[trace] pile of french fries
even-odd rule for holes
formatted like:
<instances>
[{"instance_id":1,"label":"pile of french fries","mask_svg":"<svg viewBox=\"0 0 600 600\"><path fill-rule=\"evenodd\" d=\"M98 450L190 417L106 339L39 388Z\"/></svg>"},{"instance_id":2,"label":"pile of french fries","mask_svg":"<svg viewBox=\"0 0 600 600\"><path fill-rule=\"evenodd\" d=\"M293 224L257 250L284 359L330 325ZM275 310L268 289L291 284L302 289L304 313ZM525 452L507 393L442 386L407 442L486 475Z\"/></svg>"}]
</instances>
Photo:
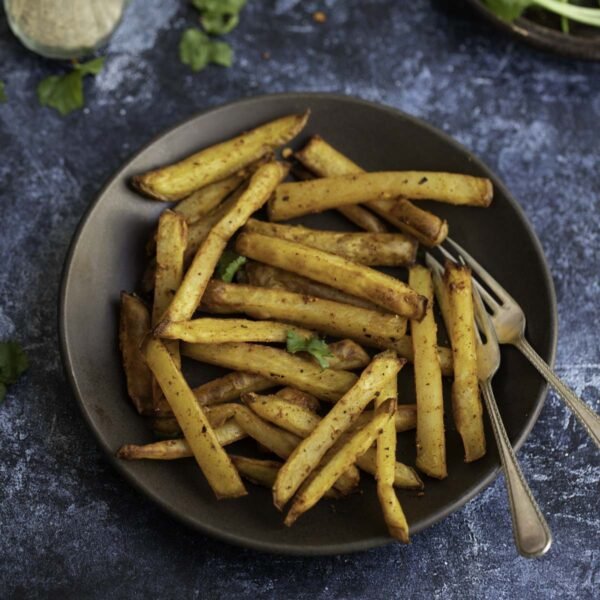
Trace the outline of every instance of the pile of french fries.
<instances>
[{"instance_id":1,"label":"pile of french fries","mask_svg":"<svg viewBox=\"0 0 600 600\"><path fill-rule=\"evenodd\" d=\"M309 113L286 116L193 155L180 162L134 177L133 186L152 199L176 202L163 212L147 248L149 259L139 295L121 294L120 342L129 395L139 414L148 417L160 441L144 445L124 445L118 452L119 458L172 460L193 456L218 499L245 496L247 481L272 488L274 505L281 510L288 506L285 522L289 526L322 498L339 498L357 490L362 471L375 476L380 506L391 536L407 543L410 530L395 488L422 490L423 483L415 469L396 459L397 434L416 429L416 469L431 478L447 477L442 376L453 377L452 400L454 422L463 440L466 461L474 461L486 453L477 376L477 361L470 274L466 267L447 264L445 282L435 290L429 270L416 262L418 243L433 248L448 236L448 222L417 206L420 199L483 207L492 201L491 181L462 174L411 171L367 173L317 135L298 151L283 149L284 160L277 160L274 153L298 135L308 121ZM334 208L355 225L353 232L331 232L278 223L285 220ZM231 370L228 374L192 389L182 371L182 357ZM414 371L416 404L398 403L397 375L408 361ZM231 446L248 437L273 458L241 456ZM433 302L438 302L452 348L439 345ZM409 273L407 283L373 268L381 266L405 267ZM300 340L304 352L292 353L289 339ZM255 217L264 206L269 222ZM230 263L222 263L232 248L236 253ZM297 176L295 181L285 181L290 171ZM365 349L380 351L372 357Z\"/></svg>"}]
</instances>

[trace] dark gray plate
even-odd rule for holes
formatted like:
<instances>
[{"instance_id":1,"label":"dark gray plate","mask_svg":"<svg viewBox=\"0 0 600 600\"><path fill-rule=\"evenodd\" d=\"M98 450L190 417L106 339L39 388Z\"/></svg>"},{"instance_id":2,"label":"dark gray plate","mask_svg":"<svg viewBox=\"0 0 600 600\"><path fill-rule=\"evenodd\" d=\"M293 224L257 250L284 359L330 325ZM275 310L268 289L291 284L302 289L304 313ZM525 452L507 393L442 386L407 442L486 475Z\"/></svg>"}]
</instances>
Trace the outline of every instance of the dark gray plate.
<instances>
[{"instance_id":1,"label":"dark gray plate","mask_svg":"<svg viewBox=\"0 0 600 600\"><path fill-rule=\"evenodd\" d=\"M351 98L320 94L285 94L248 99L206 112L172 129L141 151L112 178L84 217L75 236L65 265L60 302L60 338L65 368L85 418L110 458L122 443L147 443L154 440L144 421L131 409L126 394L117 341L117 308L120 290L134 290L143 270L145 241L165 204L142 199L127 187L130 175L172 161L273 118L311 108L312 116L297 145L317 132L369 170L404 169L444 170L488 176L495 182L495 198L491 209L459 208L432 204L433 210L449 219L452 236L482 261L510 291L526 311L530 341L545 359L552 363L556 342L556 304L551 279L539 244L520 207L490 170L449 137L420 121L395 110ZM203 532L229 542L268 551L298 554L331 554L362 550L389 542L372 481L366 475L361 485L363 492L339 502L322 502L289 529L282 525L282 515L273 507L269 491L249 485L250 494L242 499L217 502L192 459L167 463L112 461L131 483L171 514ZM463 461L461 444L449 417L447 421L449 477L443 483L426 478L425 495L399 492L413 535L450 514L484 489L499 473L499 461L488 426L489 451L485 458L467 466ZM530 431L543 404L547 388L529 365L511 348L502 349L502 365L494 386L510 439L519 448ZM402 434L398 453L408 464L414 464L414 433ZM314 217L306 221L323 227L348 228L342 217L332 213ZM186 365L186 372L194 384L215 377L217 369ZM402 385L402 402L414 401L407 366Z\"/></svg>"},{"instance_id":2,"label":"dark gray plate","mask_svg":"<svg viewBox=\"0 0 600 600\"><path fill-rule=\"evenodd\" d=\"M499 18L483 4L482 0L466 0L470 5L481 15L496 27L529 44L538 48L573 58L592 60L600 60L600 29L598 28L570 21L570 34L565 34L560 30L560 17L538 8L527 10L524 16L510 23ZM589 0L582 5L598 8L596 0Z\"/></svg>"}]
</instances>

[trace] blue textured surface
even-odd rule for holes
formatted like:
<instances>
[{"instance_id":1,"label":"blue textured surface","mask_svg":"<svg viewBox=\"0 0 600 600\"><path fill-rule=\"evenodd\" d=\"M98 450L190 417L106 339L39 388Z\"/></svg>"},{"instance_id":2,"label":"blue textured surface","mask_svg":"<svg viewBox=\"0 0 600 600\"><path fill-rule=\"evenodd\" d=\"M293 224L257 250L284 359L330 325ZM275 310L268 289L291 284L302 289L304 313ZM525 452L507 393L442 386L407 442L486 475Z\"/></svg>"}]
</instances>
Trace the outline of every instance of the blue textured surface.
<instances>
[{"instance_id":1,"label":"blue textured surface","mask_svg":"<svg viewBox=\"0 0 600 600\"><path fill-rule=\"evenodd\" d=\"M60 270L77 222L106 179L130 155L166 127L208 107L246 95L294 90L335 91L385 103L428 120L465 144L497 171L523 206L543 244L557 287L560 325L557 372L599 411L600 347L598 339L600 250L600 180L599 176L600 64L566 61L511 42L459 7L447 9L442 2L389 0L251 1L238 28L229 37L238 55L233 69L212 68L195 75L176 60L179 32L195 21L194 11L176 0L135 0L106 50L107 66L96 79L86 81L87 108L66 118L36 105L36 82L62 67L23 50L0 17L0 73L10 99L0 107L0 337L21 339L31 358L31 368L0 409L0 597L123 597L388 598L392 597L593 598L600 584L599 455L573 418L552 393L519 457L556 538L551 553L539 561L522 560L514 550L502 478L458 513L414 538L410 547L392 546L353 556L305 559L265 555L229 546L202 536L170 519L121 480L107 463L82 419L64 378L58 353L56 309ZM319 8L329 16L326 24L316 25L310 15Z\"/></svg>"}]
</instances>

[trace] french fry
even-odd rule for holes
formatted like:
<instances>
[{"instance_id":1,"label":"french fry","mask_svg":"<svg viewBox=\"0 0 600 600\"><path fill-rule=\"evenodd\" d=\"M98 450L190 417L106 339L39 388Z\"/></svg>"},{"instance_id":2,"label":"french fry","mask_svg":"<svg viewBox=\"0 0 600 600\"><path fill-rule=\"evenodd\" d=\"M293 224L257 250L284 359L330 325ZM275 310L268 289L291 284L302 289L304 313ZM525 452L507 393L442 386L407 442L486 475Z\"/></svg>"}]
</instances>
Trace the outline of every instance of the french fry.
<instances>
[{"instance_id":1,"label":"french fry","mask_svg":"<svg viewBox=\"0 0 600 600\"><path fill-rule=\"evenodd\" d=\"M224 403L231 402L241 397L242 393L263 391L279 384L276 381L256 374L242 371L234 371L222 377L213 380L192 389L193 392L199 404L203 406L207 406Z\"/></svg>"},{"instance_id":2,"label":"french fry","mask_svg":"<svg viewBox=\"0 0 600 600\"><path fill-rule=\"evenodd\" d=\"M205 186L230 176L243 169L277 147L288 142L300 132L306 123L309 113L290 115L267 123L239 136L200 151L177 163L136 176L132 180L134 187L156 200L179 200Z\"/></svg>"},{"instance_id":3,"label":"french fry","mask_svg":"<svg viewBox=\"0 0 600 600\"><path fill-rule=\"evenodd\" d=\"M302 438L307 437L315 429L321 418L309 409L291 403L275 395L263 396L253 393L249 393L242 397L243 402L254 412L262 418Z\"/></svg>"},{"instance_id":4,"label":"french fry","mask_svg":"<svg viewBox=\"0 0 600 600\"><path fill-rule=\"evenodd\" d=\"M414 469L400 462L396 461L394 475L394 487L405 489L409 489L420 490L424 488L424 484ZM362 470L376 477L376 448L370 448L364 454L357 458L356 464Z\"/></svg>"},{"instance_id":5,"label":"french fry","mask_svg":"<svg viewBox=\"0 0 600 600\"><path fill-rule=\"evenodd\" d=\"M208 185L194 192L189 196L175 205L172 210L183 217L189 225L209 214L212 211L226 198L239 187L246 178L246 172L240 172L232 175L224 179Z\"/></svg>"},{"instance_id":6,"label":"french fry","mask_svg":"<svg viewBox=\"0 0 600 600\"><path fill-rule=\"evenodd\" d=\"M479 390L477 370L477 359L471 273L469 268L447 261L445 265L444 282L450 308L452 346L454 365L454 380L452 386L452 402L454 419L457 429L461 436L465 450L465 462L472 462L482 457L486 451L485 435L483 427L482 406Z\"/></svg>"},{"instance_id":7,"label":"french fry","mask_svg":"<svg viewBox=\"0 0 600 600\"><path fill-rule=\"evenodd\" d=\"M263 205L279 181L285 176L287 169L279 163L271 162L260 167L252 177L247 189L239 198L230 210L212 229L198 250L184 278L163 318L164 322L189 320L199 304L206 286L212 275L219 259L229 240L238 229L245 224L250 215Z\"/></svg>"},{"instance_id":8,"label":"french fry","mask_svg":"<svg viewBox=\"0 0 600 600\"><path fill-rule=\"evenodd\" d=\"M334 254L360 264L374 266L409 266L415 262L417 247L415 240L400 233L370 233L366 232L358 233L314 230L299 226L284 225L266 222L250 218L244 228L245 232L255 233L275 237L302 244Z\"/></svg>"},{"instance_id":9,"label":"french fry","mask_svg":"<svg viewBox=\"0 0 600 600\"><path fill-rule=\"evenodd\" d=\"M458 205L488 207L494 194L490 179L452 173L424 171L390 171L384 172L353 174L315 179L310 181L284 183L279 185L268 205L269 220L280 221L335 208L383 199L402 197L414 200L427 199Z\"/></svg>"},{"instance_id":10,"label":"french fry","mask_svg":"<svg viewBox=\"0 0 600 600\"><path fill-rule=\"evenodd\" d=\"M300 441L298 437L287 431L285 431L268 423L259 417L246 407L239 405L232 405L236 407L235 414L235 419L241 429L260 444L281 458L286 459L293 451ZM344 494L350 493L358 484L360 476L356 468L350 468L346 472L341 474L338 480L335 484L336 489Z\"/></svg>"},{"instance_id":11,"label":"french fry","mask_svg":"<svg viewBox=\"0 0 600 600\"><path fill-rule=\"evenodd\" d=\"M320 404L317 398L303 391L290 387L285 387L276 392L275 396L281 398L289 403L305 408L314 412L318 411L320 408Z\"/></svg>"},{"instance_id":12,"label":"french fry","mask_svg":"<svg viewBox=\"0 0 600 600\"><path fill-rule=\"evenodd\" d=\"M170 438L176 438L182 435L180 428L175 417L171 415L154 417L150 422L152 430L160 439Z\"/></svg>"},{"instance_id":13,"label":"french fry","mask_svg":"<svg viewBox=\"0 0 600 600\"><path fill-rule=\"evenodd\" d=\"M173 460L182 458L193 457L192 451L188 443L185 439L168 439L144 445L127 444L121 447L116 454L117 458L125 460L138 460L142 459L159 460ZM214 430L216 436L221 446L227 446L246 437L245 433L237 424L234 420L230 420Z\"/></svg>"},{"instance_id":14,"label":"french fry","mask_svg":"<svg viewBox=\"0 0 600 600\"><path fill-rule=\"evenodd\" d=\"M431 477L442 479L447 476L442 377L437 346L437 328L433 312L433 283L429 270L423 266L417 265L410 268L409 277L410 286L428 299L427 313L421 322L411 322L411 329L414 353L414 364L416 399L417 403L416 464L417 468Z\"/></svg>"},{"instance_id":15,"label":"french fry","mask_svg":"<svg viewBox=\"0 0 600 600\"><path fill-rule=\"evenodd\" d=\"M245 319L227 319L207 318L203 317L195 320L178 322L167 322L157 328L154 333L159 337L174 340L181 340L186 342L210 344L214 343L245 342L282 343L286 342L288 332L292 331L304 338L311 337L315 334L309 330L274 321L253 321Z\"/></svg>"},{"instance_id":16,"label":"french fry","mask_svg":"<svg viewBox=\"0 0 600 600\"><path fill-rule=\"evenodd\" d=\"M332 343L328 345L330 351L332 355L328 360L330 369L337 369L352 370L366 367L370 361L370 356L361 346L352 340L348 339L344 339L337 342Z\"/></svg>"},{"instance_id":17,"label":"french fry","mask_svg":"<svg viewBox=\"0 0 600 600\"><path fill-rule=\"evenodd\" d=\"M263 487L271 488L276 478L279 469L282 463L278 461L251 458L234 455L230 455L234 464L242 476L250 482ZM341 496L335 489L331 489L326 497L337 498Z\"/></svg>"},{"instance_id":18,"label":"french fry","mask_svg":"<svg viewBox=\"0 0 600 600\"><path fill-rule=\"evenodd\" d=\"M196 360L232 369L252 372L268 378L280 385L288 385L310 393L320 399L335 402L356 382L357 376L345 370L322 369L315 363L292 355L283 350L267 346L247 343L213 344L190 344L184 343L181 348L182 354Z\"/></svg>"},{"instance_id":19,"label":"french fry","mask_svg":"<svg viewBox=\"0 0 600 600\"><path fill-rule=\"evenodd\" d=\"M444 240L448 232L447 222L429 212L417 207L406 199L391 200L387 199L380 199L367 203L368 207L396 227L413 236L420 242L428 246L438 245ZM361 168L318 136L314 136L305 147L295 155L306 167L322 177L328 177L364 173Z\"/></svg>"},{"instance_id":20,"label":"french fry","mask_svg":"<svg viewBox=\"0 0 600 600\"><path fill-rule=\"evenodd\" d=\"M158 339L146 338L142 347L142 351L149 366L167 399L199 466L207 479L217 498L238 497L246 494L245 488L233 464L222 448L214 431L179 369L164 344Z\"/></svg>"},{"instance_id":21,"label":"french fry","mask_svg":"<svg viewBox=\"0 0 600 600\"><path fill-rule=\"evenodd\" d=\"M152 375L146 364L140 349L140 344L149 331L151 323L148 308L137 296L122 292L120 300L119 344L122 356L122 361L126 377L128 395L139 414L150 415L154 413L152 394Z\"/></svg>"},{"instance_id":22,"label":"french fry","mask_svg":"<svg viewBox=\"0 0 600 600\"><path fill-rule=\"evenodd\" d=\"M448 224L446 220L442 219L404 199L381 199L370 202L369 207L379 215L397 228L412 236L421 243L430 247L436 246L442 243L448 235Z\"/></svg>"},{"instance_id":23,"label":"french fry","mask_svg":"<svg viewBox=\"0 0 600 600\"><path fill-rule=\"evenodd\" d=\"M416 404L402 404L397 406L394 418L394 423L396 432L402 432L412 430L416 428L417 418L417 409ZM372 411L364 411L355 422L353 426L356 429L364 426L373 416Z\"/></svg>"},{"instance_id":24,"label":"french fry","mask_svg":"<svg viewBox=\"0 0 600 600\"><path fill-rule=\"evenodd\" d=\"M321 298L374 310L381 311L381 308L366 300L345 293L334 288L290 272L257 262L249 261L245 266L245 271L250 285L259 287L283 289L305 295Z\"/></svg>"},{"instance_id":25,"label":"french fry","mask_svg":"<svg viewBox=\"0 0 600 600\"><path fill-rule=\"evenodd\" d=\"M387 351L376 356L371 363L363 372L354 386L334 405L330 411L318 424L311 434L299 444L279 472L273 491L275 506L281 509L290 499L302 483L318 465L324 455L335 442L352 424L364 409L379 393L381 386L389 379L396 376L403 363L393 351Z\"/></svg>"},{"instance_id":26,"label":"french fry","mask_svg":"<svg viewBox=\"0 0 600 600\"><path fill-rule=\"evenodd\" d=\"M391 536L405 543L409 542L409 530L405 515L396 494L394 487L396 456L396 428L392 419L388 419L386 423L381 427L376 443L376 469L377 491L384 518ZM379 397L375 399L375 412L373 419L377 418L378 412L386 402L392 400L394 408L397 403L397 378L392 378L386 382Z\"/></svg>"},{"instance_id":27,"label":"french fry","mask_svg":"<svg viewBox=\"0 0 600 600\"><path fill-rule=\"evenodd\" d=\"M340 213L359 228L370 232L379 233L383 233L387 232L387 228L383 222L371 212L358 205L339 207L338 212ZM298 163L294 163L291 169L293 175L300 180L310 180L314 178L314 173L313 173Z\"/></svg>"},{"instance_id":28,"label":"french fry","mask_svg":"<svg viewBox=\"0 0 600 600\"><path fill-rule=\"evenodd\" d=\"M391 347L406 334L406 319L393 314L370 310L319 298L302 295L278 289L269 289L215 281L211 281L204 295L202 307L211 311L232 313L243 312L254 318L283 320L336 337L349 338L366 345L387 348Z\"/></svg>"},{"instance_id":29,"label":"french fry","mask_svg":"<svg viewBox=\"0 0 600 600\"><path fill-rule=\"evenodd\" d=\"M336 288L353 295L369 300L382 307L403 317L420 319L425 311L426 300L417 294L404 283L388 275L365 266L354 263L336 255L290 241L254 233L243 233L237 238L236 251L242 255L308 277Z\"/></svg>"},{"instance_id":30,"label":"french fry","mask_svg":"<svg viewBox=\"0 0 600 600\"><path fill-rule=\"evenodd\" d=\"M301 490L295 499L293 504L284 521L287 526L291 526L299 516L314 506L332 486L341 473L356 462L357 457L365 453L373 443L381 431L390 420L393 415L395 404L394 399L387 399L375 412L374 418L368 425L354 434L307 483ZM274 488L277 489L278 482L285 467L285 463L278 473Z\"/></svg>"},{"instance_id":31,"label":"french fry","mask_svg":"<svg viewBox=\"0 0 600 600\"><path fill-rule=\"evenodd\" d=\"M156 238L156 263L152 325L156 325L169 305L175 292L180 285L183 275L183 258L187 240L187 226L183 217L167 209L160 217ZM172 411L157 383L153 380L153 402L155 414L159 415L168 414ZM179 351L179 345L177 341L168 341L165 345L177 366L181 366Z\"/></svg>"}]
</instances>

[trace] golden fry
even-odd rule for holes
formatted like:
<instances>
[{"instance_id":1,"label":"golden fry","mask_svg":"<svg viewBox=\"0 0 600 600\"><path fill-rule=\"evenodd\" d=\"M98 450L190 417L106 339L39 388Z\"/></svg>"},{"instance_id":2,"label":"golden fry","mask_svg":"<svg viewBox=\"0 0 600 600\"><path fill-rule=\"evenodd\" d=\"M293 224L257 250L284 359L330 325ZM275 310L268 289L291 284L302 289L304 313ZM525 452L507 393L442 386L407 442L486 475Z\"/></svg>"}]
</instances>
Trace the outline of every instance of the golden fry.
<instances>
[{"instance_id":1,"label":"golden fry","mask_svg":"<svg viewBox=\"0 0 600 600\"><path fill-rule=\"evenodd\" d=\"M239 254L316 280L356 296L367 299L382 307L403 317L419 319L424 315L426 300L417 294L404 283L388 275L365 266L354 263L339 256L293 242L253 233L242 233L237 239L236 250Z\"/></svg>"},{"instance_id":2,"label":"golden fry","mask_svg":"<svg viewBox=\"0 0 600 600\"><path fill-rule=\"evenodd\" d=\"M408 524L402 508L394 489L396 457L396 429L393 420L389 419L381 428L376 444L376 469L377 491L384 518L391 536L405 543L409 542L409 533ZM386 382L379 397L375 399L375 413L373 417L375 419L385 403L392 400L394 407L397 402L397 378L392 378Z\"/></svg>"},{"instance_id":3,"label":"golden fry","mask_svg":"<svg viewBox=\"0 0 600 600\"><path fill-rule=\"evenodd\" d=\"M343 433L378 394L381 387L389 378L396 376L403 363L393 351L387 351L376 356L368 367L364 370L356 384L334 405L330 411L318 424L311 434L299 444L280 471L273 489L275 506L281 509L293 495L302 483L317 466L327 451Z\"/></svg>"},{"instance_id":4,"label":"golden fry","mask_svg":"<svg viewBox=\"0 0 600 600\"><path fill-rule=\"evenodd\" d=\"M203 406L207 406L229 402L240 398L243 393L263 391L278 385L276 381L256 374L242 371L235 371L222 377L218 378L192 389L193 392L199 404Z\"/></svg>"},{"instance_id":5,"label":"golden fry","mask_svg":"<svg viewBox=\"0 0 600 600\"><path fill-rule=\"evenodd\" d=\"M416 467L431 477L442 479L447 476L442 379L437 343L437 327L433 313L433 283L429 270L422 266L416 265L410 269L409 278L410 285L429 300L426 314L421 322L411 322L411 329L414 352L415 385L417 406Z\"/></svg>"},{"instance_id":6,"label":"golden fry","mask_svg":"<svg viewBox=\"0 0 600 600\"><path fill-rule=\"evenodd\" d=\"M358 344L354 341L349 339L344 339L327 345L332 355L328 360L330 369L339 369L352 370L360 368L365 368L371 360L369 354Z\"/></svg>"},{"instance_id":7,"label":"golden fry","mask_svg":"<svg viewBox=\"0 0 600 600\"><path fill-rule=\"evenodd\" d=\"M195 320L179 322L168 322L158 327L154 332L158 337L194 343L203 343L208 344L217 343L240 342L283 343L287 341L287 334L291 331L304 338L311 337L315 334L309 330L274 321L254 321L243 319L220 319L203 317Z\"/></svg>"},{"instance_id":8,"label":"golden fry","mask_svg":"<svg viewBox=\"0 0 600 600\"><path fill-rule=\"evenodd\" d=\"M256 459L234 455L229 455L232 461L242 476L250 482L264 487L271 488L276 478L279 469L282 463L278 461Z\"/></svg>"},{"instance_id":9,"label":"golden fry","mask_svg":"<svg viewBox=\"0 0 600 600\"><path fill-rule=\"evenodd\" d=\"M230 176L243 169L277 147L288 142L302 130L308 118L308 112L300 115L290 115L265 124L241 135L198 152L177 163L136 176L132 180L135 187L155 199L168 201L181 199L203 187Z\"/></svg>"},{"instance_id":10,"label":"golden fry","mask_svg":"<svg viewBox=\"0 0 600 600\"><path fill-rule=\"evenodd\" d=\"M149 312L145 304L137 296L121 292L120 304L119 342L126 379L128 394L139 414L149 415L153 414L152 387L152 375L146 364L140 349L140 344L149 331L151 325Z\"/></svg>"},{"instance_id":11,"label":"golden fry","mask_svg":"<svg viewBox=\"0 0 600 600\"><path fill-rule=\"evenodd\" d=\"M400 462L396 461L394 475L394 487L405 489L409 489L420 490L424 488L424 484L414 469ZM362 470L376 477L376 448L370 448L361 456L357 458L356 464Z\"/></svg>"},{"instance_id":12,"label":"golden fry","mask_svg":"<svg viewBox=\"0 0 600 600\"><path fill-rule=\"evenodd\" d=\"M161 340L147 338L142 348L146 360L168 401L203 473L218 498L245 496L246 491L237 471L220 445L214 431L179 369Z\"/></svg>"},{"instance_id":13,"label":"golden fry","mask_svg":"<svg viewBox=\"0 0 600 600\"><path fill-rule=\"evenodd\" d=\"M472 462L482 457L486 451L485 433L483 428L482 407L479 389L477 363L476 342L471 273L469 268L447 261L445 267L444 282L450 308L452 346L454 365L454 379L452 387L452 398L454 421L463 441L466 462Z\"/></svg>"},{"instance_id":14,"label":"golden fry","mask_svg":"<svg viewBox=\"0 0 600 600\"><path fill-rule=\"evenodd\" d=\"M263 205L279 181L285 176L287 169L279 163L271 162L260 167L251 179L247 189L239 198L230 210L212 229L200 247L194 258L163 319L165 322L189 320L198 306L206 286L212 275L219 259L229 240L238 229L245 224L250 215Z\"/></svg>"},{"instance_id":15,"label":"golden fry","mask_svg":"<svg viewBox=\"0 0 600 600\"><path fill-rule=\"evenodd\" d=\"M257 233L299 243L337 255L359 264L375 266L406 266L411 265L415 262L417 247L415 240L400 233L370 233L366 232L358 233L316 230L303 227L270 223L254 219L250 219L244 228L244 232Z\"/></svg>"},{"instance_id":16,"label":"golden fry","mask_svg":"<svg viewBox=\"0 0 600 600\"><path fill-rule=\"evenodd\" d=\"M347 371L328 369L322 370L315 362L302 359L277 348L247 343L213 344L190 344L184 343L181 348L182 354L199 361L232 369L253 372L273 380L282 385L288 385L310 393L320 399L336 402L357 380L356 375Z\"/></svg>"},{"instance_id":17,"label":"golden fry","mask_svg":"<svg viewBox=\"0 0 600 600\"><path fill-rule=\"evenodd\" d=\"M289 403L305 408L314 412L320 410L320 404L318 399L310 394L291 387L284 387L274 394L278 397L281 398Z\"/></svg>"}]
</instances>

